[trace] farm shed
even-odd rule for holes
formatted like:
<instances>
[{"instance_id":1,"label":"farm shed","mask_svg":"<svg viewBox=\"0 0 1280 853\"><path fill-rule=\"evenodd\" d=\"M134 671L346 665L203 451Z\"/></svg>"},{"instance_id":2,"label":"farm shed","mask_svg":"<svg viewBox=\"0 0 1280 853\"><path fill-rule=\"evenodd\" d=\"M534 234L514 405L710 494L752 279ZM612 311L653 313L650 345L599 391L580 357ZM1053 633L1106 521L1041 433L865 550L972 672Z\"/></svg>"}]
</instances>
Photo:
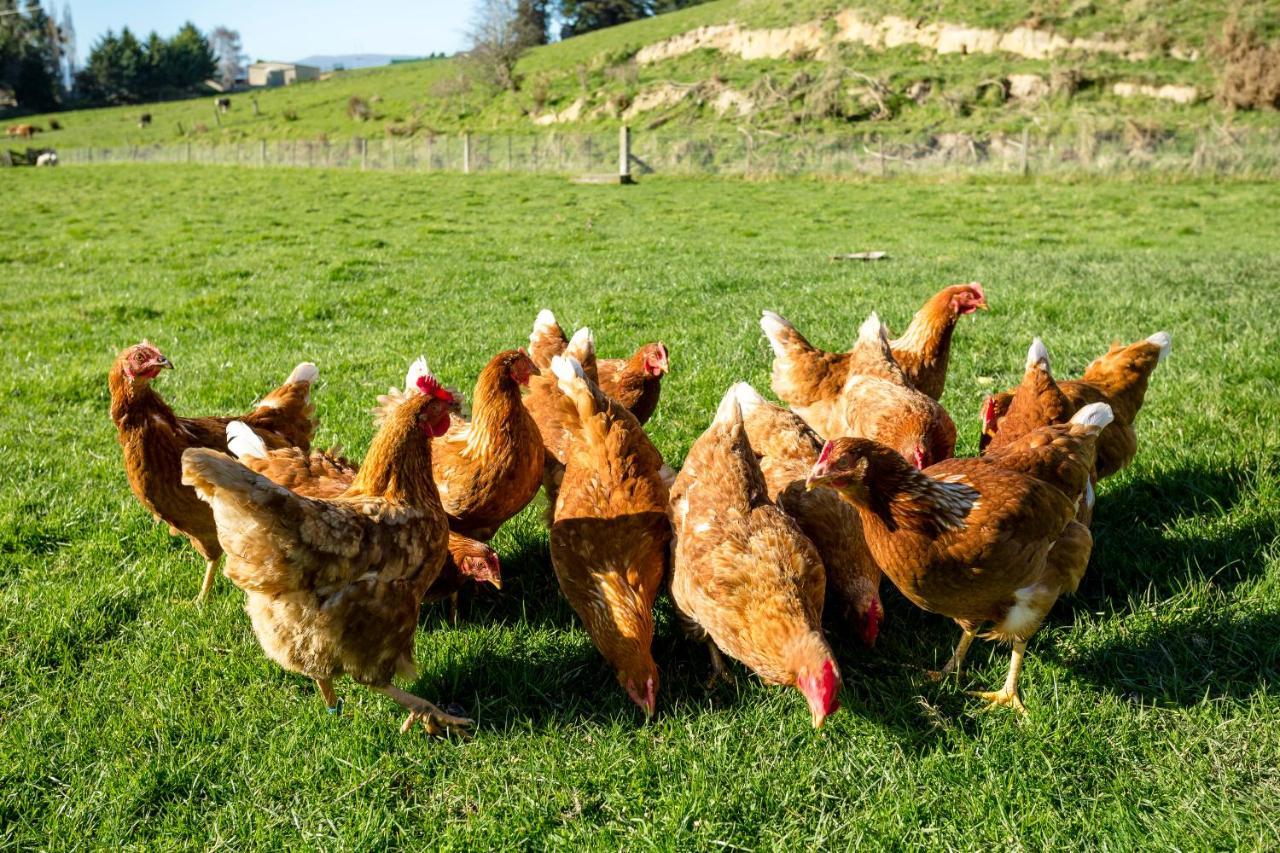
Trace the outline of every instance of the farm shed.
<instances>
[{"instance_id":1,"label":"farm shed","mask_svg":"<svg viewBox=\"0 0 1280 853\"><path fill-rule=\"evenodd\" d=\"M248 67L248 82L251 87L274 87L293 84L297 82L319 79L320 69L313 66L279 62L255 62Z\"/></svg>"}]
</instances>

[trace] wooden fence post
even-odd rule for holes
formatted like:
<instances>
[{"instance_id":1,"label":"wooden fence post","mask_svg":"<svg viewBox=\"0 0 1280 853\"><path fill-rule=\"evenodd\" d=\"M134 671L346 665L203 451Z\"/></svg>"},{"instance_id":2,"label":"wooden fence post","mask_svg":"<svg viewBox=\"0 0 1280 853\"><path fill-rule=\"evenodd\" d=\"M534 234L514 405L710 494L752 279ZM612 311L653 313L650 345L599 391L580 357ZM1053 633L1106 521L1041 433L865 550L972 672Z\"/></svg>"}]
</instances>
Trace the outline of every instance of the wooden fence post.
<instances>
[{"instance_id":1,"label":"wooden fence post","mask_svg":"<svg viewBox=\"0 0 1280 853\"><path fill-rule=\"evenodd\" d=\"M427 170L430 171L433 169L434 150L434 135L429 135L426 141L426 150Z\"/></svg>"},{"instance_id":2,"label":"wooden fence post","mask_svg":"<svg viewBox=\"0 0 1280 853\"><path fill-rule=\"evenodd\" d=\"M511 135L509 133L506 138L506 171L511 172L513 168L513 143Z\"/></svg>"},{"instance_id":3,"label":"wooden fence post","mask_svg":"<svg viewBox=\"0 0 1280 853\"><path fill-rule=\"evenodd\" d=\"M1025 177L1029 175L1029 147L1030 143L1029 128L1024 127L1021 140L1022 144L1020 170L1021 175Z\"/></svg>"},{"instance_id":4,"label":"wooden fence post","mask_svg":"<svg viewBox=\"0 0 1280 853\"><path fill-rule=\"evenodd\" d=\"M220 112L216 105L214 108L214 114L217 125L221 126Z\"/></svg>"},{"instance_id":5,"label":"wooden fence post","mask_svg":"<svg viewBox=\"0 0 1280 853\"><path fill-rule=\"evenodd\" d=\"M631 183L630 167L631 145L630 126L622 125L619 131L619 176L622 183Z\"/></svg>"},{"instance_id":6,"label":"wooden fence post","mask_svg":"<svg viewBox=\"0 0 1280 853\"><path fill-rule=\"evenodd\" d=\"M471 170L471 135L469 131L464 133L463 138L463 174L469 174Z\"/></svg>"},{"instance_id":7,"label":"wooden fence post","mask_svg":"<svg viewBox=\"0 0 1280 853\"><path fill-rule=\"evenodd\" d=\"M367 139L363 137L359 137L360 141L361 171L366 171L368 167L367 146Z\"/></svg>"},{"instance_id":8,"label":"wooden fence post","mask_svg":"<svg viewBox=\"0 0 1280 853\"><path fill-rule=\"evenodd\" d=\"M882 133L877 135L878 149L879 169L880 175L883 179L887 174L887 164L884 151L884 142Z\"/></svg>"},{"instance_id":9,"label":"wooden fence post","mask_svg":"<svg viewBox=\"0 0 1280 853\"><path fill-rule=\"evenodd\" d=\"M260 110L258 101L256 95L251 97L251 100L253 108L253 112L255 117L260 116Z\"/></svg>"},{"instance_id":10,"label":"wooden fence post","mask_svg":"<svg viewBox=\"0 0 1280 853\"><path fill-rule=\"evenodd\" d=\"M396 156L395 137L388 137L387 142L389 149L390 170L395 170L397 166L396 161Z\"/></svg>"},{"instance_id":11,"label":"wooden fence post","mask_svg":"<svg viewBox=\"0 0 1280 853\"><path fill-rule=\"evenodd\" d=\"M261 166L265 167L267 160L267 141L264 139L260 141L259 161Z\"/></svg>"}]
</instances>

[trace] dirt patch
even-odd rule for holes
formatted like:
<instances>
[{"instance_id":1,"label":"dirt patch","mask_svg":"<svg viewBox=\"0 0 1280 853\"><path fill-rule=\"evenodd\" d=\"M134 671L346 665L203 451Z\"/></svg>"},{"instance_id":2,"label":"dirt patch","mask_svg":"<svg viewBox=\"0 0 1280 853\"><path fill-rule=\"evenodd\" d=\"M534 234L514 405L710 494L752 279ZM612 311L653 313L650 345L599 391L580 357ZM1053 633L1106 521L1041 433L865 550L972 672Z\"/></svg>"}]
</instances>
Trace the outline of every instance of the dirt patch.
<instances>
[{"instance_id":1,"label":"dirt patch","mask_svg":"<svg viewBox=\"0 0 1280 853\"><path fill-rule=\"evenodd\" d=\"M1142 97L1171 101L1179 104L1192 104L1198 101L1200 97L1197 87L1188 85L1179 85L1169 84L1158 86L1132 82L1117 82L1112 87L1112 93L1117 96L1125 98Z\"/></svg>"},{"instance_id":2,"label":"dirt patch","mask_svg":"<svg viewBox=\"0 0 1280 853\"><path fill-rule=\"evenodd\" d=\"M914 45L941 53L987 54L1001 52L1033 59L1044 59L1068 52L1116 55L1134 61L1150 58L1151 52L1134 47L1126 41L1087 37L1072 38L1049 31L1022 26L1006 31L971 27L947 23L926 23L891 15L878 20L867 20L856 10L846 9L835 15L833 33L828 21L816 20L785 28L767 29L747 29L735 23L702 27L644 47L635 55L636 63L646 65L681 56L700 49L713 49L745 59L777 59L806 54L826 59L835 43L859 44L875 49ZM1194 52L1175 47L1168 51L1170 56L1189 59L1199 56Z\"/></svg>"},{"instance_id":3,"label":"dirt patch","mask_svg":"<svg viewBox=\"0 0 1280 853\"><path fill-rule=\"evenodd\" d=\"M542 126L576 121L581 118L586 107L586 99L579 98L562 111L543 114L532 118L534 124Z\"/></svg>"}]
</instances>

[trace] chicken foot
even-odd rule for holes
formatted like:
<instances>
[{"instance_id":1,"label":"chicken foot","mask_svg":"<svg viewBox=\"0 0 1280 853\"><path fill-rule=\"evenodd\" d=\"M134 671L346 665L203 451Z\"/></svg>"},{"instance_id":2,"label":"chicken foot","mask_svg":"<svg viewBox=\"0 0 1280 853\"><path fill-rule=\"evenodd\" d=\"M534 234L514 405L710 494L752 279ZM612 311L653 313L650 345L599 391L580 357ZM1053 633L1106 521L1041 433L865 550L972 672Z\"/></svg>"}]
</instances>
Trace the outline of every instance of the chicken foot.
<instances>
[{"instance_id":1,"label":"chicken foot","mask_svg":"<svg viewBox=\"0 0 1280 853\"><path fill-rule=\"evenodd\" d=\"M989 707L1004 706L1010 706L1020 714L1026 715L1027 711L1018 695L1017 686L1023 662L1026 645L1026 641L1016 639L1013 643L1013 648L1010 665L1005 683L1001 690L992 692L972 692L968 694L991 702Z\"/></svg>"},{"instance_id":2,"label":"chicken foot","mask_svg":"<svg viewBox=\"0 0 1280 853\"><path fill-rule=\"evenodd\" d=\"M951 657L940 671L927 671L927 675L933 680L940 681L953 674L960 674L969 649L977 634L976 629L962 628L963 633Z\"/></svg>"},{"instance_id":3,"label":"chicken foot","mask_svg":"<svg viewBox=\"0 0 1280 853\"><path fill-rule=\"evenodd\" d=\"M374 686L373 689L387 696L410 711L400 730L403 735L416 723L421 723L428 733L434 735L452 733L469 738L468 728L474 724L473 720L447 714L426 700L402 690L393 685L382 687Z\"/></svg>"}]
</instances>

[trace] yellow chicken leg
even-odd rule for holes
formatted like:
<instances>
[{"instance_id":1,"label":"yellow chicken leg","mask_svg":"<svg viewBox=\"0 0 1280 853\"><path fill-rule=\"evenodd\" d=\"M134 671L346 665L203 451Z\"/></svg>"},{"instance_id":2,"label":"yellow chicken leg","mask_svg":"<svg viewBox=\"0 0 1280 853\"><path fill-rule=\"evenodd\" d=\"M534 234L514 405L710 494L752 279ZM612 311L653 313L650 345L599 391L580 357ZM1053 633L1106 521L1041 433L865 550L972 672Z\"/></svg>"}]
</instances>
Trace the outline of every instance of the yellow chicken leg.
<instances>
[{"instance_id":1,"label":"yellow chicken leg","mask_svg":"<svg viewBox=\"0 0 1280 853\"><path fill-rule=\"evenodd\" d=\"M201 589L196 599L197 604L203 603L206 600L214 582L217 572L218 558L207 560L206 571L203 578Z\"/></svg>"},{"instance_id":2,"label":"yellow chicken leg","mask_svg":"<svg viewBox=\"0 0 1280 853\"><path fill-rule=\"evenodd\" d=\"M1017 685L1022 667L1026 645L1026 641L1014 640L1010 665L1005 683L1001 690L993 692L971 692L970 695L987 700L991 703L990 707L1001 706L1011 706L1014 710L1023 715L1028 714L1025 707L1018 696Z\"/></svg>"},{"instance_id":3,"label":"yellow chicken leg","mask_svg":"<svg viewBox=\"0 0 1280 853\"><path fill-rule=\"evenodd\" d=\"M428 701L391 685L383 687L372 687L411 711L401 727L401 734L405 733L416 723L421 723L428 733L434 735L452 733L469 738L468 728L474 724L473 720L447 714Z\"/></svg>"},{"instance_id":4,"label":"yellow chicken leg","mask_svg":"<svg viewBox=\"0 0 1280 853\"><path fill-rule=\"evenodd\" d=\"M962 629L963 633L951 657L941 671L928 671L927 676L936 681L940 681L952 674L959 674L961 670L969 649L977 634L976 630Z\"/></svg>"}]
</instances>

